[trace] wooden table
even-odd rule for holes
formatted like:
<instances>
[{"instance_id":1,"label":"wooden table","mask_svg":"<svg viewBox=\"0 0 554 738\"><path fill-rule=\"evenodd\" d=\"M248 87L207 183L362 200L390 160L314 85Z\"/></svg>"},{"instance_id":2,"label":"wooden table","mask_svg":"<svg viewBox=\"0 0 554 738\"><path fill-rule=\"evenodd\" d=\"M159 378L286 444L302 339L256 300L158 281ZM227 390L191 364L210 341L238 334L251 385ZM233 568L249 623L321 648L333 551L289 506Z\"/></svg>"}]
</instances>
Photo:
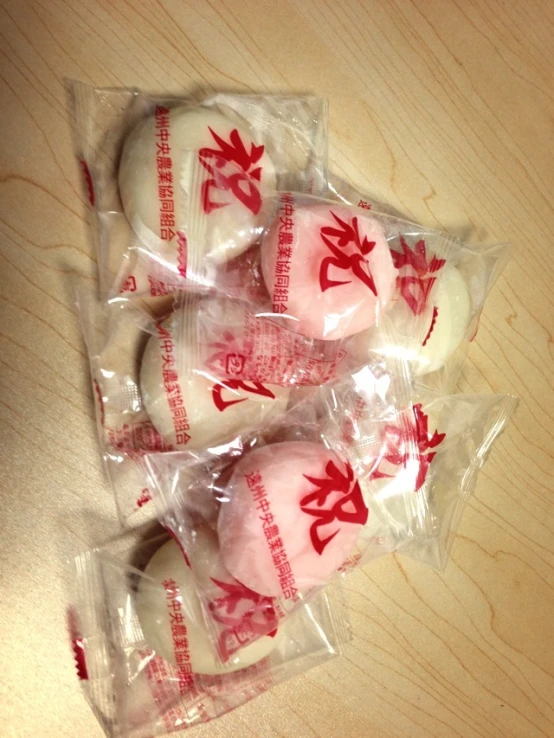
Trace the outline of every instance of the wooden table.
<instances>
[{"instance_id":1,"label":"wooden table","mask_svg":"<svg viewBox=\"0 0 554 738\"><path fill-rule=\"evenodd\" d=\"M95 262L86 227L85 206L69 125L64 77L100 85L137 86L154 91L210 93L220 89L255 91L312 91L330 99L331 168L419 221L483 241L513 240L517 254L491 293L461 386L464 391L511 392L522 397L517 417L495 447L466 512L444 577L405 559L388 556L346 582L354 639L345 656L274 690L218 722L196 729L197 737L322 738L354 737L397 738L529 738L554 736L554 518L553 514L552 267L554 216L553 120L554 7L550 1L318 0L128 0L2 0L2 165L1 394L2 469L0 720L6 738L96 738L102 733L76 681L64 623L69 587L64 562L76 552L106 540L118 530L112 498L103 475L95 434L86 357L74 306L73 289L80 280L95 281Z\"/></svg>"}]
</instances>

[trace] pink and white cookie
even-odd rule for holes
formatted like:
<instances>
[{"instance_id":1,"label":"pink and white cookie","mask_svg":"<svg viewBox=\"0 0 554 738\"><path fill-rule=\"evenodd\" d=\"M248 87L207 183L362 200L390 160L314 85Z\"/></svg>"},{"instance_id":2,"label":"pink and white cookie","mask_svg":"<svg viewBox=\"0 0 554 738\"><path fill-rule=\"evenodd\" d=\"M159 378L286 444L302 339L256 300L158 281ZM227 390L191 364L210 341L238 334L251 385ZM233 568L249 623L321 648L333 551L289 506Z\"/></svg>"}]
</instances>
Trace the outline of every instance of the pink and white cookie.
<instances>
[{"instance_id":1,"label":"pink and white cookie","mask_svg":"<svg viewBox=\"0 0 554 738\"><path fill-rule=\"evenodd\" d=\"M376 324L392 299L395 289L397 270L394 266L383 228L377 219L348 206L317 202L300 205L291 194L281 193L277 215L262 243L261 258L263 275L275 312L289 316L291 329L310 338L328 340L337 340L359 332Z\"/></svg>"},{"instance_id":2,"label":"pink and white cookie","mask_svg":"<svg viewBox=\"0 0 554 738\"><path fill-rule=\"evenodd\" d=\"M304 592L329 580L353 548L361 529L367 521L368 513L359 484L351 467L322 445L310 442L295 441L275 444L256 449L242 458L236 465L226 490L227 501L222 504L218 524L221 552L226 567L235 578L250 589L263 595L293 599L297 592Z\"/></svg>"}]
</instances>

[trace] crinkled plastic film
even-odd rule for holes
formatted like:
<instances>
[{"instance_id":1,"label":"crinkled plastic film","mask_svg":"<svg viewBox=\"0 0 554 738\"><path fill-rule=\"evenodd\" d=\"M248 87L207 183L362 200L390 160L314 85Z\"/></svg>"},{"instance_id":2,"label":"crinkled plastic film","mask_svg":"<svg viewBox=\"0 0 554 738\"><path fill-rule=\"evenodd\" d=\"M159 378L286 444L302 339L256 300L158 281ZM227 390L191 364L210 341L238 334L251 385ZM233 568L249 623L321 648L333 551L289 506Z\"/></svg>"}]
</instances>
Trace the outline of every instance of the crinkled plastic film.
<instances>
[{"instance_id":1,"label":"crinkled plastic film","mask_svg":"<svg viewBox=\"0 0 554 738\"><path fill-rule=\"evenodd\" d=\"M138 90L97 88L75 82L70 85L77 150L93 215L93 238L97 250L101 294L113 299L122 294L132 298L164 296L184 287L202 290L209 286L212 272L221 263L239 256L248 249L250 236L258 224L261 199L277 189L289 188L318 193L325 185L327 174L327 101L314 96L217 94L204 100L148 95ZM207 245L194 237L196 220L205 214L219 237L213 252L206 251Z\"/></svg>"},{"instance_id":2,"label":"crinkled plastic film","mask_svg":"<svg viewBox=\"0 0 554 738\"><path fill-rule=\"evenodd\" d=\"M77 557L75 564L75 587L73 644L79 655L79 674L88 699L108 735L120 738L140 738L182 730L213 719L245 703L279 683L336 656L350 637L340 591L336 588L315 598L308 606L302 608L262 644L235 653L234 662L223 666L211 649L202 624L197 617L199 611L194 591L187 587L187 564L180 550L166 533L154 535L143 530Z\"/></svg>"}]
</instances>

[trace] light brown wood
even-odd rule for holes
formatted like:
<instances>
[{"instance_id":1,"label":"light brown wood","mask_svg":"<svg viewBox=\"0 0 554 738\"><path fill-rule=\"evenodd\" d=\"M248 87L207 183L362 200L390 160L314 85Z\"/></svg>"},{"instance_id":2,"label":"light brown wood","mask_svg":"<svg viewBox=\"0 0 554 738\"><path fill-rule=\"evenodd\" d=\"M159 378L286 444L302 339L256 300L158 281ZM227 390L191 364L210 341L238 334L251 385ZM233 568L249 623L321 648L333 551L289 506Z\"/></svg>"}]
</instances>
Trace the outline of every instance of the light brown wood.
<instances>
[{"instance_id":1,"label":"light brown wood","mask_svg":"<svg viewBox=\"0 0 554 738\"><path fill-rule=\"evenodd\" d=\"M73 303L73 289L79 280L95 280L95 262L86 227L86 208L73 152L63 80L71 77L92 83L201 94L223 89L258 91L312 91L330 100L332 168L419 221L484 241L513 240L516 255L492 292L460 386L467 391L515 392L523 399L514 421L495 447L463 519L445 575L391 556L351 576L346 583L355 639L344 657L279 687L231 715L195 731L198 737L321 738L534 738L554 736L554 535L552 331L554 145L553 136L554 6L550 0L294 0L3 0L2 5L1 340L2 533L0 537L2 592L0 607L0 722L5 738L97 738L102 733L76 681L64 626L66 601L65 559L118 531L112 498L103 475L95 435L85 352Z\"/></svg>"}]
</instances>

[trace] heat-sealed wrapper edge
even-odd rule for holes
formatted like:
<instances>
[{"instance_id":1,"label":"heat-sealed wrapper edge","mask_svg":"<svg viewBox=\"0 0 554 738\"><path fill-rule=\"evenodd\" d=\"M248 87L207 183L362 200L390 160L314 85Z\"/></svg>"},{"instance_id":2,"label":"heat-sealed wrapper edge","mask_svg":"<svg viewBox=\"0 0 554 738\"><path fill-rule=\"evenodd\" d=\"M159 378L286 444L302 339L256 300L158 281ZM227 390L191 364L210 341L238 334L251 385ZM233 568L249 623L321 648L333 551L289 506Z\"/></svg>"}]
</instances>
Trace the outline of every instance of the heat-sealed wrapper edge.
<instances>
[{"instance_id":1,"label":"heat-sealed wrapper edge","mask_svg":"<svg viewBox=\"0 0 554 738\"><path fill-rule=\"evenodd\" d=\"M181 730L212 720L238 707L277 684L336 656L350 636L342 595L338 588L320 595L268 635L251 645L235 649L232 658L224 666L212 649L201 618L197 597L190 583L188 563L177 543L166 532L146 539L136 532L131 541L122 539L78 556L75 561L72 641L80 662L79 674L86 696L108 736L120 738L144 738ZM242 607L243 595L231 591L221 609L231 619Z\"/></svg>"}]
</instances>

